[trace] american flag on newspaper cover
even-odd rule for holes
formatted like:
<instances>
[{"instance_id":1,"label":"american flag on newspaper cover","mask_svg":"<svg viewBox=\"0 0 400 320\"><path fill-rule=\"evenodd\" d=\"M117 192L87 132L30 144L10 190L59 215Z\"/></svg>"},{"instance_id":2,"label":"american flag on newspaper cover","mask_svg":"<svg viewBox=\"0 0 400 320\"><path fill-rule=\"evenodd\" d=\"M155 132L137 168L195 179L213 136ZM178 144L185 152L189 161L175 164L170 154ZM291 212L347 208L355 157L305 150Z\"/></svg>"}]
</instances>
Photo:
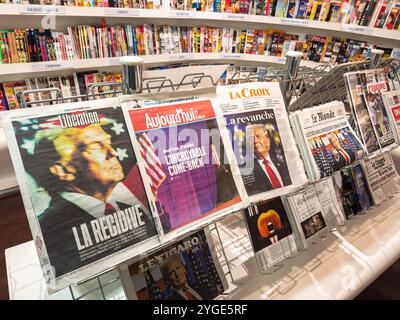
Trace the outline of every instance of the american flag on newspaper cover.
<instances>
[{"instance_id":1,"label":"american flag on newspaper cover","mask_svg":"<svg viewBox=\"0 0 400 320\"><path fill-rule=\"evenodd\" d=\"M145 162L145 169L148 176L150 180L150 187L153 194L156 195L158 189L162 182L166 179L166 175L163 170L161 162L157 155L156 155L154 147L150 139L145 132L138 139L140 150L141 155Z\"/></svg>"}]
</instances>

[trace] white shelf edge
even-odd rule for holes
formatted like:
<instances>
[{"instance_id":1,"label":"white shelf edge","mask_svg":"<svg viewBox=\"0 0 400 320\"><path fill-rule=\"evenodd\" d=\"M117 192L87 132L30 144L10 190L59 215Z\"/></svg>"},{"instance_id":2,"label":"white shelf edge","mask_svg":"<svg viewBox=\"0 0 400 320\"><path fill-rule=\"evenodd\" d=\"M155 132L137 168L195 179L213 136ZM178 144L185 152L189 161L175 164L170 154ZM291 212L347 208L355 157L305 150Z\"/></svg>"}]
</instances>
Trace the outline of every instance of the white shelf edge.
<instances>
[{"instance_id":1,"label":"white shelf edge","mask_svg":"<svg viewBox=\"0 0 400 320\"><path fill-rule=\"evenodd\" d=\"M390 30L353 25L307 20L243 14L238 14L214 12L182 11L178 10L156 9L157 10L145 9L115 8L83 7L52 6L4 4L0 4L0 17L5 16L39 16L52 15L62 17L80 17L129 18L131 17L169 19L210 21L224 21L243 22L246 26L257 25L270 25L278 27L293 27L312 30L322 30L326 33L333 35L337 32L341 32L356 36L360 36L390 40L400 40L400 32L397 30ZM36 8L38 13L28 13L30 8ZM84 23L84 18L77 23Z\"/></svg>"},{"instance_id":2,"label":"white shelf edge","mask_svg":"<svg viewBox=\"0 0 400 320\"><path fill-rule=\"evenodd\" d=\"M80 59L79 60L63 61L36 62L30 63L0 64L0 80L8 76L22 74L26 75L31 74L36 77L39 76L39 73L44 75L49 72L65 71L76 72L80 70L110 67L119 67L118 57L110 58ZM206 61L217 62L231 61L247 63L273 64L282 65L287 61L285 57L266 56L253 54L216 53L186 53L182 54L160 55L152 55L142 56L144 60L144 64L167 64L183 62L198 61ZM322 64L310 61L302 61L300 65L312 68Z\"/></svg>"}]
</instances>

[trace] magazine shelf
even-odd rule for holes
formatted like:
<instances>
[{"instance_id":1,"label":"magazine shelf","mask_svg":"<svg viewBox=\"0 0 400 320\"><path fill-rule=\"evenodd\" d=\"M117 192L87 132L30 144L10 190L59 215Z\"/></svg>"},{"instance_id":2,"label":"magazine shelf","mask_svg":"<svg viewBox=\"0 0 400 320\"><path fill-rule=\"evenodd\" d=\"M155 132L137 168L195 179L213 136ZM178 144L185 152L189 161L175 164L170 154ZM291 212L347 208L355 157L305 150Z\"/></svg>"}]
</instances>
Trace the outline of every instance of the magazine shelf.
<instances>
[{"instance_id":1,"label":"magazine shelf","mask_svg":"<svg viewBox=\"0 0 400 320\"><path fill-rule=\"evenodd\" d=\"M388 30L354 25L315 21L243 14L191 11L171 10L164 8L158 10L142 9L116 8L84 7L51 6L1 4L0 13L2 28L13 28L17 26L27 28L36 28L43 23L53 25L53 29L61 30L70 25L72 16L75 24L84 24L101 23L103 18L109 24L115 24L132 23L132 18L136 21L151 23L166 23L176 22L182 25L199 25L203 24L219 26L236 25L245 26L249 28L264 27L275 29L283 29L290 32L307 33L324 36L354 37L360 40L371 41L375 44L384 46L397 47L400 41L400 32L396 30ZM43 16L56 17L56 20L44 19Z\"/></svg>"}]
</instances>

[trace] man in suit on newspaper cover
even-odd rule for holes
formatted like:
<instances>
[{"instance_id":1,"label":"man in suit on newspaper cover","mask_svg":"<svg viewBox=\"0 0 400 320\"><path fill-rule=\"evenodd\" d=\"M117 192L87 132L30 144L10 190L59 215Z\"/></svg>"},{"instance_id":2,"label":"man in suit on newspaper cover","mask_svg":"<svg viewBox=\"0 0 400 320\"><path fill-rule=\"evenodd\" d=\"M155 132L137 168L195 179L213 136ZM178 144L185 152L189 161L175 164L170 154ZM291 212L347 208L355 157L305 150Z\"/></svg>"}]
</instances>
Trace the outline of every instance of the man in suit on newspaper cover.
<instances>
[{"instance_id":1,"label":"man in suit on newspaper cover","mask_svg":"<svg viewBox=\"0 0 400 320\"><path fill-rule=\"evenodd\" d=\"M78 229L84 224L90 227L91 222L107 215L126 210L136 210L144 224L135 229L144 233L135 240L139 241L147 236L155 234L155 227L150 214L140 190L136 195L132 193L132 188L127 188L133 183L139 190L142 183L138 171L133 168L126 177L118 154L111 141L111 136L103 129L104 123L70 128L58 128L38 131L35 137L35 166L29 170L40 188L44 188L51 197L51 201L47 208L38 218L51 264L55 269L56 276L60 276L93 261L98 259L113 250L112 246L107 250L98 252L94 251L94 255L82 260L76 242L76 236L73 232L74 228ZM92 229L88 227L93 240ZM131 183L125 183L129 178ZM120 243L122 247L128 244Z\"/></svg>"},{"instance_id":2,"label":"man in suit on newspaper cover","mask_svg":"<svg viewBox=\"0 0 400 320\"><path fill-rule=\"evenodd\" d=\"M333 148L332 150L333 160L333 166L332 166L334 171L337 171L344 167L353 163L356 158L356 154L354 150L353 150L344 143L341 144L338 137L333 133L332 133L327 136L329 137L328 138L329 142Z\"/></svg>"},{"instance_id":3,"label":"man in suit on newspaper cover","mask_svg":"<svg viewBox=\"0 0 400 320\"><path fill-rule=\"evenodd\" d=\"M186 268L182 260L181 256L178 254L170 257L161 264L161 272L163 277L170 289L170 295L166 300L206 300L212 298L211 294L207 288L202 288L200 287L195 289L190 286L188 282L188 278Z\"/></svg>"},{"instance_id":4,"label":"man in suit on newspaper cover","mask_svg":"<svg viewBox=\"0 0 400 320\"><path fill-rule=\"evenodd\" d=\"M267 191L284 187L292 183L284 156L283 155L283 160L279 160L276 154L276 150L271 149L271 141L268 132L262 124L250 126L248 128L248 140L246 141L253 143L254 147L254 157L249 161L252 161L253 167L250 177L245 178L245 185L247 192L251 195Z\"/></svg>"}]
</instances>

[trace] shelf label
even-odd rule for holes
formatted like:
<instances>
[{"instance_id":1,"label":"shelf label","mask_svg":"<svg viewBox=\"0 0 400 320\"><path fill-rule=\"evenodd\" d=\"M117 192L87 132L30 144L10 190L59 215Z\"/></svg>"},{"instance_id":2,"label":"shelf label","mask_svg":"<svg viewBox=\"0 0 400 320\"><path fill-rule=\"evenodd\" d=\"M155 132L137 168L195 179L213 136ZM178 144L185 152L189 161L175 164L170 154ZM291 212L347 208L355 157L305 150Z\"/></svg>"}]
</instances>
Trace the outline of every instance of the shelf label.
<instances>
[{"instance_id":1,"label":"shelf label","mask_svg":"<svg viewBox=\"0 0 400 320\"><path fill-rule=\"evenodd\" d=\"M222 54L218 57L221 59L244 59L244 55L242 54L232 54L226 53L228 54Z\"/></svg>"},{"instance_id":2,"label":"shelf label","mask_svg":"<svg viewBox=\"0 0 400 320\"><path fill-rule=\"evenodd\" d=\"M391 58L400 58L400 48L393 48L391 55Z\"/></svg>"},{"instance_id":3,"label":"shelf label","mask_svg":"<svg viewBox=\"0 0 400 320\"><path fill-rule=\"evenodd\" d=\"M18 7L18 12L21 14L31 14L46 15L53 14L62 15L66 14L66 8L63 6L49 6L30 5L26 6Z\"/></svg>"},{"instance_id":4,"label":"shelf label","mask_svg":"<svg viewBox=\"0 0 400 320\"><path fill-rule=\"evenodd\" d=\"M342 28L343 31L358 33L367 34L373 34L373 28L361 26L356 25L342 24L341 28Z\"/></svg>"},{"instance_id":5,"label":"shelf label","mask_svg":"<svg viewBox=\"0 0 400 320\"><path fill-rule=\"evenodd\" d=\"M281 20L280 18L280 23L286 24L297 25L309 25L309 20L296 19L288 18L282 18Z\"/></svg>"},{"instance_id":6,"label":"shelf label","mask_svg":"<svg viewBox=\"0 0 400 320\"><path fill-rule=\"evenodd\" d=\"M172 17L194 17L195 13L194 11L182 11L176 10L172 10L169 12L169 16Z\"/></svg>"},{"instance_id":7,"label":"shelf label","mask_svg":"<svg viewBox=\"0 0 400 320\"><path fill-rule=\"evenodd\" d=\"M176 55L169 55L169 61L175 61L186 60L190 60L194 59L194 54L180 54Z\"/></svg>"},{"instance_id":8,"label":"shelf label","mask_svg":"<svg viewBox=\"0 0 400 320\"><path fill-rule=\"evenodd\" d=\"M137 17L141 15L141 11L139 10L131 9L125 8L127 9L121 8L105 8L105 10L104 14L107 16L132 16Z\"/></svg>"},{"instance_id":9,"label":"shelf label","mask_svg":"<svg viewBox=\"0 0 400 320\"><path fill-rule=\"evenodd\" d=\"M231 20L244 20L246 19L246 15L240 14L226 14L226 19Z\"/></svg>"},{"instance_id":10,"label":"shelf label","mask_svg":"<svg viewBox=\"0 0 400 320\"><path fill-rule=\"evenodd\" d=\"M62 61L60 62L46 62L32 63L31 68L31 69L33 72L38 71L46 71L57 70L61 69L72 68L73 67L71 61Z\"/></svg>"},{"instance_id":11,"label":"shelf label","mask_svg":"<svg viewBox=\"0 0 400 320\"><path fill-rule=\"evenodd\" d=\"M109 65L113 66L120 65L119 58L110 58L108 62Z\"/></svg>"}]
</instances>

